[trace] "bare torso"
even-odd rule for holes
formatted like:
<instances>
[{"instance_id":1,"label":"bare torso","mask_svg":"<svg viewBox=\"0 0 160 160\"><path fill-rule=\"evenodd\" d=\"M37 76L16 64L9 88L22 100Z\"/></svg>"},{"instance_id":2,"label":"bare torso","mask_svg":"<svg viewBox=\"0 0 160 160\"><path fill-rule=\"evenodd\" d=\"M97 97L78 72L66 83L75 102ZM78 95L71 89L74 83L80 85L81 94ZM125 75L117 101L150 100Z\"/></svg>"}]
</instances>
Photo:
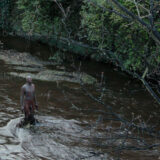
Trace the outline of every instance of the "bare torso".
<instances>
[{"instance_id":1,"label":"bare torso","mask_svg":"<svg viewBox=\"0 0 160 160\"><path fill-rule=\"evenodd\" d=\"M24 100L34 100L35 96L35 88L34 84L29 84L27 83L23 85L22 88L24 95Z\"/></svg>"},{"instance_id":2,"label":"bare torso","mask_svg":"<svg viewBox=\"0 0 160 160\"><path fill-rule=\"evenodd\" d=\"M35 123L34 112L35 109L38 109L38 106L36 101L35 90L35 85L31 82L32 81L28 79L30 78L26 79L29 81L21 87L21 92L20 99L21 109L25 116L24 121L24 122L28 122L26 123L31 122L29 123L33 124ZM22 124L23 126L23 123Z\"/></svg>"}]
</instances>

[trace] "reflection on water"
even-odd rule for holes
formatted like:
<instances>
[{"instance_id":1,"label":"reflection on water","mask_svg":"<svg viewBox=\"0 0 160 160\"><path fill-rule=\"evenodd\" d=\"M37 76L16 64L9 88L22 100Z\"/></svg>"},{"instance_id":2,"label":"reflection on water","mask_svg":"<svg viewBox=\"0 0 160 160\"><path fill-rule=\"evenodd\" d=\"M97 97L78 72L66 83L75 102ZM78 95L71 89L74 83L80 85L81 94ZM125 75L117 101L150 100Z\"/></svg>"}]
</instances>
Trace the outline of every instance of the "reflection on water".
<instances>
[{"instance_id":1,"label":"reflection on water","mask_svg":"<svg viewBox=\"0 0 160 160\"><path fill-rule=\"evenodd\" d=\"M82 159L91 160L108 160L112 159L117 155L108 154L108 148L105 147L106 140L106 136L110 136L108 132L111 126L105 118L107 118L107 108L96 103L90 99L83 93L78 84L62 82L58 84L54 83L35 81L37 94L37 98L39 103L39 110L35 117L40 121L36 126L21 128L16 127L22 117L19 104L19 98L20 88L24 82L24 79L14 78L7 78L1 75L0 82L0 158L3 160L24 160L29 159L46 160L78 160ZM117 74L117 72L111 71L103 66L98 68L91 69L89 66L95 66L92 64L84 64L87 68L89 73L100 79L99 75L103 68L106 74L107 88L105 94L105 99L106 103L112 106L117 113L130 118L132 111L137 115L142 115L145 119L151 114L157 119L159 119L157 105L153 103L152 98L146 93L148 92L140 91L135 93L131 92L134 89L139 89L139 84L135 84L131 85L128 79L122 75ZM122 157L125 159L134 159L136 160L145 158L146 159L158 159L158 151L150 152L138 152L137 150L136 154L128 152L124 152ZM8 66L1 62L1 67L0 74L8 71ZM88 89L96 96L97 92L91 85ZM97 123L97 119L102 119L99 123ZM114 124L115 127L119 125L118 122ZM85 66L82 70L86 70Z\"/></svg>"}]
</instances>

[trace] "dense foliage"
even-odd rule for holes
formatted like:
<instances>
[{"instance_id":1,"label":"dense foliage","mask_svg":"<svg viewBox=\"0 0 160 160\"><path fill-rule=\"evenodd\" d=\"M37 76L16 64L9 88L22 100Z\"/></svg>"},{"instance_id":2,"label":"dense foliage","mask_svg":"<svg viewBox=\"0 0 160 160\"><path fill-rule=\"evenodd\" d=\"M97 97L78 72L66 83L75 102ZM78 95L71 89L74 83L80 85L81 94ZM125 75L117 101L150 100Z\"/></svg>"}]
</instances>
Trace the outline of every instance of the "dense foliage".
<instances>
[{"instance_id":1,"label":"dense foliage","mask_svg":"<svg viewBox=\"0 0 160 160\"><path fill-rule=\"evenodd\" d=\"M48 1L40 0L35 0L31 1L25 0L17 0L16 5L17 3L17 8L21 13L19 17L23 31L33 33L38 33L43 35L46 34L46 35L59 34L62 36L67 36L68 29L66 31L66 28L70 28L72 27L72 33L75 28L71 25L77 21L76 14L74 14L76 6L75 7L75 2L74 0L70 0L70 1L65 0L58 2L53 1L49 0ZM73 14L68 15L70 11ZM59 2L63 2L62 4Z\"/></svg>"},{"instance_id":2,"label":"dense foliage","mask_svg":"<svg viewBox=\"0 0 160 160\"><path fill-rule=\"evenodd\" d=\"M123 63L125 68L132 70L138 70L143 71L145 67L149 64L153 68L159 64L160 60L159 48L149 34L145 31L143 27L139 25L136 21L132 21L128 22L122 17L110 11L112 9L111 4L108 4L106 0L93 0L98 5L93 5L86 0L82 8L81 14L82 16L82 24L83 30L87 33L87 37L88 41L93 43L93 45L97 45L101 48L105 48L105 49L113 51L121 62ZM135 4L130 1L122 1L123 5L135 14L137 12ZM156 22L155 22L159 31L160 29L160 16L155 18ZM146 15L146 10L141 9L140 13L142 17ZM147 22L147 17L143 19Z\"/></svg>"},{"instance_id":3,"label":"dense foliage","mask_svg":"<svg viewBox=\"0 0 160 160\"><path fill-rule=\"evenodd\" d=\"M19 18L21 19L21 22L23 31L30 32L37 32L45 34L47 31L49 34L49 31L52 32L52 28L53 26L51 24L51 15L50 17L48 16L50 9L50 7L51 3L46 2L38 0L31 1L23 0L18 0L17 3L17 8L22 11ZM43 5L43 10L42 8Z\"/></svg>"},{"instance_id":4,"label":"dense foliage","mask_svg":"<svg viewBox=\"0 0 160 160\"><path fill-rule=\"evenodd\" d=\"M14 18L10 20L10 4L10 0L2 0L0 3L1 8L1 12L0 27L5 28L8 24L9 19L12 25L12 29L17 30L21 30L30 34L38 33L42 35L47 35L49 36L54 34L80 41L88 44L94 47L98 47L103 52L93 53L95 58L97 61L102 54L107 56L107 51L105 54L103 50L110 51L114 54L115 60L117 60L122 64L125 69L132 71L138 71L143 72L147 65L149 67L149 71L152 72L158 67L160 60L160 53L159 55L160 48L157 44L155 40L145 28L133 19L129 19L125 13L112 2L114 1L106 0L85 0L81 1L71 0L46 0L48 1L40 0L34 0L30 1L26 0L17 0L14 4L12 9L12 13ZM153 27L149 24L153 23L157 31L160 32L160 5L158 1L154 1L153 7L150 0L145 1L131 0L119 0L120 3L135 15L139 17L143 21ZM150 13L152 7L153 15L152 20L150 17Z\"/></svg>"},{"instance_id":5,"label":"dense foliage","mask_svg":"<svg viewBox=\"0 0 160 160\"><path fill-rule=\"evenodd\" d=\"M1 0L0 3L0 28L2 28L6 30L10 29L7 27L9 27L9 23L11 12L11 7L12 1L10 0Z\"/></svg>"}]
</instances>

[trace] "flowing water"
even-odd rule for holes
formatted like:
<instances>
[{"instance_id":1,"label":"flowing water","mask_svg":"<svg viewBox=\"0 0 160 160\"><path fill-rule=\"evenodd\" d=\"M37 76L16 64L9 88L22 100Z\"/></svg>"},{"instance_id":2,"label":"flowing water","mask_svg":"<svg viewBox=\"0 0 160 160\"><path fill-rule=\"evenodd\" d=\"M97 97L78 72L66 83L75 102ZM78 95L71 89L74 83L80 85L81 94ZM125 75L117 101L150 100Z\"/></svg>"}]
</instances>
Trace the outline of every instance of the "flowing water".
<instances>
[{"instance_id":1,"label":"flowing water","mask_svg":"<svg viewBox=\"0 0 160 160\"><path fill-rule=\"evenodd\" d=\"M25 83L24 79L12 77L5 74L9 71L13 71L11 67L0 60L0 159L5 160L32 160L77 160L81 159L90 160L110 160L116 158L115 152L110 152L109 148L105 146L106 142L106 138L108 136L108 128L113 126L117 127L120 122L111 122L107 120L106 121L108 109L102 105L89 98L82 90L80 85L75 83L63 82L56 83L50 82L35 81L37 98L39 106L39 110L36 114L36 118L38 119L39 123L34 126L22 128L15 127L23 117L20 111L19 99L20 87ZM139 83L122 73L105 64L100 64L93 62L84 62L81 69L97 78L100 82L101 71L105 73L106 88L105 95L105 100L106 104L111 106L116 113L129 119L133 113L136 115L141 115L143 119L147 120L151 116L154 118L148 124L153 124L159 120L159 107L144 88ZM118 156L122 159L145 160L157 160L160 156L158 147L156 150L136 151L125 151ZM88 86L88 89L92 94L97 95L98 87L92 86Z\"/></svg>"}]
</instances>

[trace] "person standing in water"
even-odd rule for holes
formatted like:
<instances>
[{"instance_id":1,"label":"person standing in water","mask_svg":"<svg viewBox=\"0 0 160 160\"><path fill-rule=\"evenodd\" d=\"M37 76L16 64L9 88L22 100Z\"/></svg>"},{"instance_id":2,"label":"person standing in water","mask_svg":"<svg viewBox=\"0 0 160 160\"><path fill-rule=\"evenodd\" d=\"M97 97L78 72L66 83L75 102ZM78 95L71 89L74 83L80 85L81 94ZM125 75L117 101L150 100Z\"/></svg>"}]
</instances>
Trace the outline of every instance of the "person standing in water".
<instances>
[{"instance_id":1,"label":"person standing in water","mask_svg":"<svg viewBox=\"0 0 160 160\"><path fill-rule=\"evenodd\" d=\"M35 123L34 113L35 109L38 109L38 107L36 99L35 90L35 86L32 82L32 80L31 76L27 76L26 79L26 84L24 84L21 88L20 102L21 106L22 113L26 114L25 115L24 121L26 122Z\"/></svg>"}]
</instances>

